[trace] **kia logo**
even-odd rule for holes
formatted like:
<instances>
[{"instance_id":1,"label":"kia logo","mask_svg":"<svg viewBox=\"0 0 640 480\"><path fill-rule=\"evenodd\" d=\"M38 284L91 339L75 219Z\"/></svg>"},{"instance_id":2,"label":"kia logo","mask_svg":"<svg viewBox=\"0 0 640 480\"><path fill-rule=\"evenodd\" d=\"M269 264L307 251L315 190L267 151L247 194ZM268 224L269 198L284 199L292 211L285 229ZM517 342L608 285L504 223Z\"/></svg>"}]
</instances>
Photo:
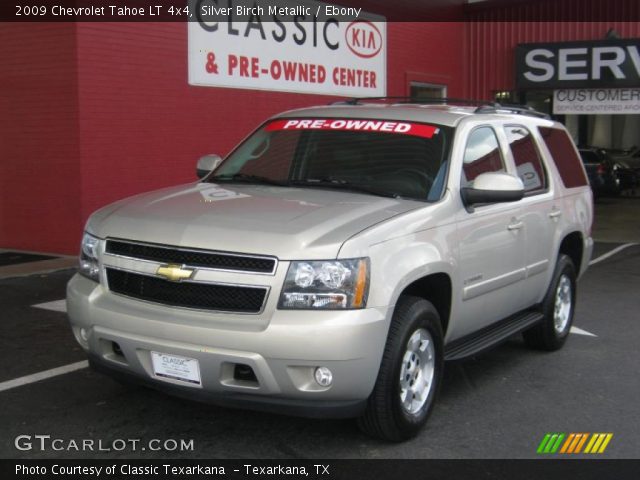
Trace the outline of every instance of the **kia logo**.
<instances>
[{"instance_id":1,"label":"kia logo","mask_svg":"<svg viewBox=\"0 0 640 480\"><path fill-rule=\"evenodd\" d=\"M371 58L377 55L382 50L382 36L378 28L372 22L361 20L350 23L347 28L345 34L345 38L348 48L356 55L362 58Z\"/></svg>"}]
</instances>

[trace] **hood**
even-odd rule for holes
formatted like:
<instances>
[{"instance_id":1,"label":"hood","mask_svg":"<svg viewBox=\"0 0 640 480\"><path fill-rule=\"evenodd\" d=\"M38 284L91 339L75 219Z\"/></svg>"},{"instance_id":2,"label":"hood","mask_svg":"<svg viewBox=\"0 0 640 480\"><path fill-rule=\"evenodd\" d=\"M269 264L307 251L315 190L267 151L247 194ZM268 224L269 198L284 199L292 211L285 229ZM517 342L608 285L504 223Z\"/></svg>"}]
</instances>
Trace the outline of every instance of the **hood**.
<instances>
[{"instance_id":1,"label":"hood","mask_svg":"<svg viewBox=\"0 0 640 480\"><path fill-rule=\"evenodd\" d=\"M274 255L283 260L335 258L343 242L371 226L395 216L425 206L420 202L386 198L332 189L283 187L258 185L197 183L179 186L143 194L114 203L94 213L88 221L87 230L101 238L111 237L155 243L233 252Z\"/></svg>"}]
</instances>

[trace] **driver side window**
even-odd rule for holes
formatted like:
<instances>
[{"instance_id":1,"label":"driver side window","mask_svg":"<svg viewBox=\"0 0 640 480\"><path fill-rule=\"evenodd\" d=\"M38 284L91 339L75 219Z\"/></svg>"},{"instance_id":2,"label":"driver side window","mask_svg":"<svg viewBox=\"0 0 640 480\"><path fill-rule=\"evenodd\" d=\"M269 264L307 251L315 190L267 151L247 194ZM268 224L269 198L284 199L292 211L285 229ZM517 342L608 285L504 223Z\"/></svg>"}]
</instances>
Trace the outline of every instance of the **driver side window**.
<instances>
[{"instance_id":1,"label":"driver side window","mask_svg":"<svg viewBox=\"0 0 640 480\"><path fill-rule=\"evenodd\" d=\"M461 188L470 187L474 179L480 174L490 172L506 172L499 145L494 129L488 126L478 128L472 131L467 140L463 158L463 169L461 179Z\"/></svg>"}]
</instances>

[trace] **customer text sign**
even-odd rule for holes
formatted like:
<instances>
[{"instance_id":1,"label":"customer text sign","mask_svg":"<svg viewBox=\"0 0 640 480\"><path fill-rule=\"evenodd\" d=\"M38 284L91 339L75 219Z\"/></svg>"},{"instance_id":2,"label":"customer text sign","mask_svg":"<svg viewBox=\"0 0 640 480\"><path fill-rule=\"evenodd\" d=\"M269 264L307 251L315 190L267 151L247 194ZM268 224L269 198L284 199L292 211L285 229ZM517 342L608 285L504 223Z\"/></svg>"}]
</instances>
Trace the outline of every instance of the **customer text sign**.
<instances>
[{"instance_id":1,"label":"customer text sign","mask_svg":"<svg viewBox=\"0 0 640 480\"><path fill-rule=\"evenodd\" d=\"M387 42L385 17L364 13L361 8L343 7L312 1L258 0L191 0L190 11L194 19L188 23L188 64L190 85L347 96L386 96L386 62Z\"/></svg>"},{"instance_id":2,"label":"customer text sign","mask_svg":"<svg viewBox=\"0 0 640 480\"><path fill-rule=\"evenodd\" d=\"M624 88L622 89L581 89L559 90L554 90L553 113L562 115L567 114L640 114L640 88Z\"/></svg>"}]
</instances>

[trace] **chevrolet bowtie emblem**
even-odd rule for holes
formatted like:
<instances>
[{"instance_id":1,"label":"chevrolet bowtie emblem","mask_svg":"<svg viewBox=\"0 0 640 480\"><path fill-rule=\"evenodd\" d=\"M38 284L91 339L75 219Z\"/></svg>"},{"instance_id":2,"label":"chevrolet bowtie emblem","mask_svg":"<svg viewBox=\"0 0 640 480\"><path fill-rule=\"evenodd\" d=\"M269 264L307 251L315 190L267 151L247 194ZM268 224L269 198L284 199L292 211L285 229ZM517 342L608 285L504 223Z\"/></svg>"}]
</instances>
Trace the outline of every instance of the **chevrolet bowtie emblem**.
<instances>
[{"instance_id":1,"label":"chevrolet bowtie emblem","mask_svg":"<svg viewBox=\"0 0 640 480\"><path fill-rule=\"evenodd\" d=\"M165 278L171 281L179 281L189 279L192 277L195 271L194 269L185 268L184 266L175 264L170 264L165 266L161 266L157 269L156 274Z\"/></svg>"}]
</instances>

